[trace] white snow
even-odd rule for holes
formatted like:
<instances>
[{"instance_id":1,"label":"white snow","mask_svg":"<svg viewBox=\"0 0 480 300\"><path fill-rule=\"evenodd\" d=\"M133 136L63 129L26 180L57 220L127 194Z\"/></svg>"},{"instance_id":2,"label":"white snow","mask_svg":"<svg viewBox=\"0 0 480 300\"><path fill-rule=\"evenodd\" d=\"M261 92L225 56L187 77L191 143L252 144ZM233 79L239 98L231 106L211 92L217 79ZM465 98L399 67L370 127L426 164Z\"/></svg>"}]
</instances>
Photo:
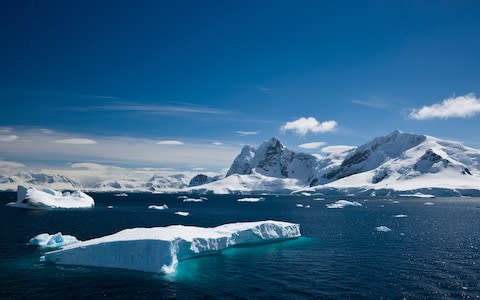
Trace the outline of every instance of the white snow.
<instances>
[{"instance_id":1,"label":"white snow","mask_svg":"<svg viewBox=\"0 0 480 300\"><path fill-rule=\"evenodd\" d=\"M29 245L33 245L38 246L44 248L57 248L76 243L80 242L76 237L69 235L63 235L59 232L51 235L46 233L39 234L29 240Z\"/></svg>"},{"instance_id":2,"label":"white snow","mask_svg":"<svg viewBox=\"0 0 480 300\"><path fill-rule=\"evenodd\" d=\"M380 232L390 232L391 230L389 227L385 226L380 226L376 227L376 230Z\"/></svg>"},{"instance_id":3,"label":"white snow","mask_svg":"<svg viewBox=\"0 0 480 300\"><path fill-rule=\"evenodd\" d=\"M246 245L251 245L296 238L301 236L299 224L268 220L264 221L227 224L211 228L177 225L163 227L126 229L114 234L70 245L60 250L45 253L45 260L58 264L117 268L157 273L170 273L175 271L178 262L201 255L215 253L225 248Z\"/></svg>"},{"instance_id":4,"label":"white snow","mask_svg":"<svg viewBox=\"0 0 480 300\"><path fill-rule=\"evenodd\" d=\"M178 211L176 212L175 213L175 214L181 216L185 216L183 217L189 216L190 213L188 212Z\"/></svg>"},{"instance_id":5,"label":"white snow","mask_svg":"<svg viewBox=\"0 0 480 300\"><path fill-rule=\"evenodd\" d=\"M398 215L393 216L396 218L404 218L408 217L408 215L400 214Z\"/></svg>"},{"instance_id":6,"label":"white snow","mask_svg":"<svg viewBox=\"0 0 480 300\"><path fill-rule=\"evenodd\" d=\"M95 204L94 199L79 190L72 193L68 192L61 193L61 192L48 188L43 188L41 191L34 188L27 189L22 186L18 186L17 195L17 201L8 203L7 206L18 207L16 208L39 209L62 209L85 208L93 207Z\"/></svg>"},{"instance_id":7,"label":"white snow","mask_svg":"<svg viewBox=\"0 0 480 300\"><path fill-rule=\"evenodd\" d=\"M356 201L350 202L352 201L343 200L339 200L334 203L326 204L327 209L328 208L335 209L341 209L347 206L354 206L358 207L363 205L362 204Z\"/></svg>"},{"instance_id":8,"label":"white snow","mask_svg":"<svg viewBox=\"0 0 480 300\"><path fill-rule=\"evenodd\" d=\"M168 209L168 206L165 204L161 205L152 205L148 206L148 209L165 210Z\"/></svg>"},{"instance_id":9,"label":"white snow","mask_svg":"<svg viewBox=\"0 0 480 300\"><path fill-rule=\"evenodd\" d=\"M307 197L311 196L313 194L306 192L301 192L300 194Z\"/></svg>"},{"instance_id":10,"label":"white snow","mask_svg":"<svg viewBox=\"0 0 480 300\"><path fill-rule=\"evenodd\" d=\"M243 198L240 198L236 200L239 202L259 202L264 200L264 197L258 197L260 198L254 197L247 197Z\"/></svg>"}]
</instances>

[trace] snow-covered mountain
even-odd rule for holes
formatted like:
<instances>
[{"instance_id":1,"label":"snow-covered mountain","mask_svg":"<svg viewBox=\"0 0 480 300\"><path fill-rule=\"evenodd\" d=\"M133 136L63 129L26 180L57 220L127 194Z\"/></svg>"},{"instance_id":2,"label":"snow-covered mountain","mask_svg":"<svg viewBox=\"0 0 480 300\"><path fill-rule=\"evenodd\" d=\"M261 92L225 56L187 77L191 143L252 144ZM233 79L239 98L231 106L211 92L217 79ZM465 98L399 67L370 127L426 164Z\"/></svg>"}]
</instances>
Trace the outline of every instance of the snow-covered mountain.
<instances>
[{"instance_id":1,"label":"snow-covered mountain","mask_svg":"<svg viewBox=\"0 0 480 300\"><path fill-rule=\"evenodd\" d=\"M397 192L420 191L441 195L480 195L480 150L464 146L460 143L438 139L430 136L404 133L397 130L387 135L376 138L369 142L354 149L346 149L321 156L300 153L296 153L286 148L275 138L265 142L256 149L249 146L244 147L233 163L225 179L194 188L198 191L211 191L221 193L236 191L240 192L253 191L282 191L290 189L322 193L370 193L374 190L384 194L393 194Z\"/></svg>"},{"instance_id":2,"label":"snow-covered mountain","mask_svg":"<svg viewBox=\"0 0 480 300\"><path fill-rule=\"evenodd\" d=\"M48 187L56 189L80 189L88 191L139 191L160 193L167 192L257 193L262 192L284 193L304 191L326 194L370 194L374 191L378 195L412 192L424 192L437 195L480 195L480 150L465 146L458 142L443 140L429 136L394 131L388 135L376 138L365 144L355 148L344 146L331 146L323 149L321 154L312 154L300 153L287 149L276 137L264 142L259 147L245 146L236 158L225 176L210 173L200 174L189 172L180 174L150 169L127 169L90 163L82 163L72 164L70 169L58 170L42 169L32 170L24 165L12 162L0 161L0 190L16 190L17 185L37 187Z\"/></svg>"}]
</instances>

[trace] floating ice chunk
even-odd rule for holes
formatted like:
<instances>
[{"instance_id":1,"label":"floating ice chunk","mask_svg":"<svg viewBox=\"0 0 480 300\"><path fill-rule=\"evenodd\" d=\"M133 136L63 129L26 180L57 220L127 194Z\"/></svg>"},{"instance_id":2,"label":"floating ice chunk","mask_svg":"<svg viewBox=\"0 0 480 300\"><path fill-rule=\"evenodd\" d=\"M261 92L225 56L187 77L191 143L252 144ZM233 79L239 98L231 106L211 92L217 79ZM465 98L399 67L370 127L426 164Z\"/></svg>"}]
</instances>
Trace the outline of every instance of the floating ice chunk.
<instances>
[{"instance_id":1,"label":"floating ice chunk","mask_svg":"<svg viewBox=\"0 0 480 300\"><path fill-rule=\"evenodd\" d=\"M237 199L238 202L256 202L263 201L264 199L264 197L257 198L255 197L247 197L243 198Z\"/></svg>"},{"instance_id":2,"label":"floating ice chunk","mask_svg":"<svg viewBox=\"0 0 480 300\"><path fill-rule=\"evenodd\" d=\"M424 205L426 205L430 206L436 204L433 202L425 202Z\"/></svg>"},{"instance_id":3,"label":"floating ice chunk","mask_svg":"<svg viewBox=\"0 0 480 300\"><path fill-rule=\"evenodd\" d=\"M188 212L179 211L175 212L175 214L181 216L185 216L183 217L189 216L189 212Z\"/></svg>"},{"instance_id":4,"label":"floating ice chunk","mask_svg":"<svg viewBox=\"0 0 480 300\"><path fill-rule=\"evenodd\" d=\"M376 230L380 232L390 232L391 230L389 227L385 226L380 226L376 227Z\"/></svg>"},{"instance_id":5,"label":"floating ice chunk","mask_svg":"<svg viewBox=\"0 0 480 300\"><path fill-rule=\"evenodd\" d=\"M29 245L33 245L38 246L44 248L57 248L65 246L71 244L80 242L76 237L69 235L64 235L60 232L52 235L45 233L39 234L29 240Z\"/></svg>"},{"instance_id":6,"label":"floating ice chunk","mask_svg":"<svg viewBox=\"0 0 480 300\"><path fill-rule=\"evenodd\" d=\"M313 198L313 200L318 201L322 201L326 199L324 198Z\"/></svg>"},{"instance_id":7,"label":"floating ice chunk","mask_svg":"<svg viewBox=\"0 0 480 300\"><path fill-rule=\"evenodd\" d=\"M303 206L306 208L310 208L312 206L308 205Z\"/></svg>"},{"instance_id":8,"label":"floating ice chunk","mask_svg":"<svg viewBox=\"0 0 480 300\"><path fill-rule=\"evenodd\" d=\"M161 205L152 205L148 206L148 209L165 210L168 209L168 206L165 204Z\"/></svg>"},{"instance_id":9,"label":"floating ice chunk","mask_svg":"<svg viewBox=\"0 0 480 300\"><path fill-rule=\"evenodd\" d=\"M201 198L185 198L184 197L183 202L202 202L205 201Z\"/></svg>"},{"instance_id":10,"label":"floating ice chunk","mask_svg":"<svg viewBox=\"0 0 480 300\"><path fill-rule=\"evenodd\" d=\"M126 193L116 193L118 194L114 194L114 196L119 197L126 197L129 195Z\"/></svg>"},{"instance_id":11,"label":"floating ice chunk","mask_svg":"<svg viewBox=\"0 0 480 300\"><path fill-rule=\"evenodd\" d=\"M113 206L112 205L108 205L107 208L109 209L113 209Z\"/></svg>"},{"instance_id":12,"label":"floating ice chunk","mask_svg":"<svg viewBox=\"0 0 480 300\"><path fill-rule=\"evenodd\" d=\"M302 208L305 206L302 204L296 204L296 207L300 207Z\"/></svg>"},{"instance_id":13,"label":"floating ice chunk","mask_svg":"<svg viewBox=\"0 0 480 300\"><path fill-rule=\"evenodd\" d=\"M176 197L179 199L187 199L188 197L183 195L181 196Z\"/></svg>"},{"instance_id":14,"label":"floating ice chunk","mask_svg":"<svg viewBox=\"0 0 480 300\"><path fill-rule=\"evenodd\" d=\"M301 195L308 197L311 196L311 193L305 192L301 192Z\"/></svg>"},{"instance_id":15,"label":"floating ice chunk","mask_svg":"<svg viewBox=\"0 0 480 300\"><path fill-rule=\"evenodd\" d=\"M396 218L407 218L408 216L409 215L400 214L398 215L393 216Z\"/></svg>"},{"instance_id":16,"label":"floating ice chunk","mask_svg":"<svg viewBox=\"0 0 480 300\"><path fill-rule=\"evenodd\" d=\"M358 207L362 206L362 204L356 201L350 202L352 201L343 200L339 200L334 203L326 204L326 206L327 208L338 209L344 208L346 206L354 206Z\"/></svg>"},{"instance_id":17,"label":"floating ice chunk","mask_svg":"<svg viewBox=\"0 0 480 300\"><path fill-rule=\"evenodd\" d=\"M396 201L392 201L393 204L399 204L401 202L394 200Z\"/></svg>"},{"instance_id":18,"label":"floating ice chunk","mask_svg":"<svg viewBox=\"0 0 480 300\"><path fill-rule=\"evenodd\" d=\"M60 250L45 253L45 260L58 264L117 268L158 273L167 273L174 272L178 263L186 259L202 255L214 253L226 248L235 246L250 245L296 238L301 236L299 224L268 220L264 221L227 224L211 228L177 225L165 227L126 229L111 235L90 240L67 246Z\"/></svg>"},{"instance_id":19,"label":"floating ice chunk","mask_svg":"<svg viewBox=\"0 0 480 300\"><path fill-rule=\"evenodd\" d=\"M416 192L418 193L410 194L401 194L398 196L403 197L407 197L424 198L435 198L435 196L434 195L419 193L421 192Z\"/></svg>"},{"instance_id":20,"label":"floating ice chunk","mask_svg":"<svg viewBox=\"0 0 480 300\"><path fill-rule=\"evenodd\" d=\"M17 195L17 201L8 203L7 206L30 209L61 209L84 208L93 207L95 204L93 198L82 192L78 191L71 193L68 192L62 193L49 188L45 188L41 190L33 188L26 189L24 186L18 186Z\"/></svg>"}]
</instances>

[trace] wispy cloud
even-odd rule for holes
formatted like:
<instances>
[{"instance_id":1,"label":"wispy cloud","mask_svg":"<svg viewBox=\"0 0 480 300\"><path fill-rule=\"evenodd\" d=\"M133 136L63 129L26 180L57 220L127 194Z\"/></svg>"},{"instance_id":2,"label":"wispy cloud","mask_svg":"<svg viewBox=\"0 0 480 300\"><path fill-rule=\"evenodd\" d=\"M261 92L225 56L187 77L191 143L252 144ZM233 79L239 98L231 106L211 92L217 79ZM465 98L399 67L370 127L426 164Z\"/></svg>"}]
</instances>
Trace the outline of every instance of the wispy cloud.
<instances>
[{"instance_id":1,"label":"wispy cloud","mask_svg":"<svg viewBox=\"0 0 480 300\"><path fill-rule=\"evenodd\" d=\"M333 146L328 146L321 149L322 152L327 153L333 154L342 153L348 151L349 151L355 148L354 146L342 145L331 145Z\"/></svg>"},{"instance_id":2,"label":"wispy cloud","mask_svg":"<svg viewBox=\"0 0 480 300\"><path fill-rule=\"evenodd\" d=\"M337 126L337 122L333 120L326 121L320 122L313 117L302 117L294 121L287 122L281 127L281 131L285 132L286 131L293 131L299 135L302 136L306 135L308 132L317 133L324 133L331 132L335 130Z\"/></svg>"},{"instance_id":3,"label":"wispy cloud","mask_svg":"<svg viewBox=\"0 0 480 300\"><path fill-rule=\"evenodd\" d=\"M224 144L221 142L212 142L212 144L217 146L222 145Z\"/></svg>"},{"instance_id":4,"label":"wispy cloud","mask_svg":"<svg viewBox=\"0 0 480 300\"><path fill-rule=\"evenodd\" d=\"M12 142L18 139L19 137L16 135L0 135L0 142Z\"/></svg>"},{"instance_id":5,"label":"wispy cloud","mask_svg":"<svg viewBox=\"0 0 480 300\"><path fill-rule=\"evenodd\" d=\"M177 140L160 140L162 141L157 141L156 144L159 145L184 145L184 142Z\"/></svg>"},{"instance_id":6,"label":"wispy cloud","mask_svg":"<svg viewBox=\"0 0 480 300\"><path fill-rule=\"evenodd\" d=\"M77 145L91 145L96 144L98 143L94 140L85 138L67 138L69 139L64 139L54 140L50 142L53 143L62 144Z\"/></svg>"},{"instance_id":7,"label":"wispy cloud","mask_svg":"<svg viewBox=\"0 0 480 300\"><path fill-rule=\"evenodd\" d=\"M410 118L416 120L425 120L439 118L437 119L460 118L467 118L472 117L480 113L480 99L476 97L474 93L470 93L463 96L460 96L448 98L439 103L434 104L429 106L425 106L419 109L414 109L409 115Z\"/></svg>"},{"instance_id":8,"label":"wispy cloud","mask_svg":"<svg viewBox=\"0 0 480 300\"><path fill-rule=\"evenodd\" d=\"M298 145L298 147L305 149L317 149L327 144L325 143L327 142L309 142L311 143L306 143Z\"/></svg>"},{"instance_id":9,"label":"wispy cloud","mask_svg":"<svg viewBox=\"0 0 480 300\"><path fill-rule=\"evenodd\" d=\"M371 99L357 99L350 101L354 104L355 104L371 108L379 109L383 109L388 107L389 103L382 99L378 98L375 98Z\"/></svg>"},{"instance_id":10,"label":"wispy cloud","mask_svg":"<svg viewBox=\"0 0 480 300\"><path fill-rule=\"evenodd\" d=\"M129 103L119 103L115 104L101 105L82 107L70 107L69 110L84 111L93 111L91 110L100 111L125 112L133 112L149 114L171 115L180 114L204 114L215 115L226 114L231 113L228 111L209 107L194 105L155 105L151 104Z\"/></svg>"},{"instance_id":11,"label":"wispy cloud","mask_svg":"<svg viewBox=\"0 0 480 300\"><path fill-rule=\"evenodd\" d=\"M239 136L243 136L256 135L260 132L257 131L237 131L237 133Z\"/></svg>"}]
</instances>

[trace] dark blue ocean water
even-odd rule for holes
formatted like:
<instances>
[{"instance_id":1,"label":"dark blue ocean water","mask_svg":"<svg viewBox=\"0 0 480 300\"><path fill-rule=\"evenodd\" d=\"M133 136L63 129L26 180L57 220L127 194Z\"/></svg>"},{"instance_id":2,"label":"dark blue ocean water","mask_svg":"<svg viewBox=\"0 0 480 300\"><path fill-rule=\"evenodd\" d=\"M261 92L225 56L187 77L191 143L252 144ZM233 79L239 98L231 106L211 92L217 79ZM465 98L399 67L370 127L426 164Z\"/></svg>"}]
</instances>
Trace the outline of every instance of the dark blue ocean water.
<instances>
[{"instance_id":1,"label":"dark blue ocean water","mask_svg":"<svg viewBox=\"0 0 480 300\"><path fill-rule=\"evenodd\" d=\"M98 204L94 209L62 211L28 211L2 206L15 198L15 193L0 193L0 298L111 298L270 298L298 299L309 298L393 299L402 298L480 298L480 198L384 199L346 198L361 202L364 206L330 210L324 206L341 198L328 197L323 201L313 201L314 197L294 196L266 196L265 202L251 203L236 202L237 196L208 196L208 201L201 203L184 203L174 195L131 194L127 197L115 197L111 194L92 194ZM41 251L26 244L31 237L42 232L72 234L83 240L113 233L126 228L161 226L176 224L211 226L240 221L255 221L270 219L300 223L303 237L296 240L253 247L230 249L216 255L207 256L182 262L174 275L160 275L122 270L68 266L57 266L40 262ZM152 204L166 204L171 208L167 211L148 210L147 206ZM376 232L375 227L383 225L391 228L392 232ZM178 210L191 212L189 217L173 215ZM311 208L297 208L296 203L309 204ZM406 214L408 218L393 218L399 214ZM423 205L427 201L432 201L436 205Z\"/></svg>"}]
</instances>

